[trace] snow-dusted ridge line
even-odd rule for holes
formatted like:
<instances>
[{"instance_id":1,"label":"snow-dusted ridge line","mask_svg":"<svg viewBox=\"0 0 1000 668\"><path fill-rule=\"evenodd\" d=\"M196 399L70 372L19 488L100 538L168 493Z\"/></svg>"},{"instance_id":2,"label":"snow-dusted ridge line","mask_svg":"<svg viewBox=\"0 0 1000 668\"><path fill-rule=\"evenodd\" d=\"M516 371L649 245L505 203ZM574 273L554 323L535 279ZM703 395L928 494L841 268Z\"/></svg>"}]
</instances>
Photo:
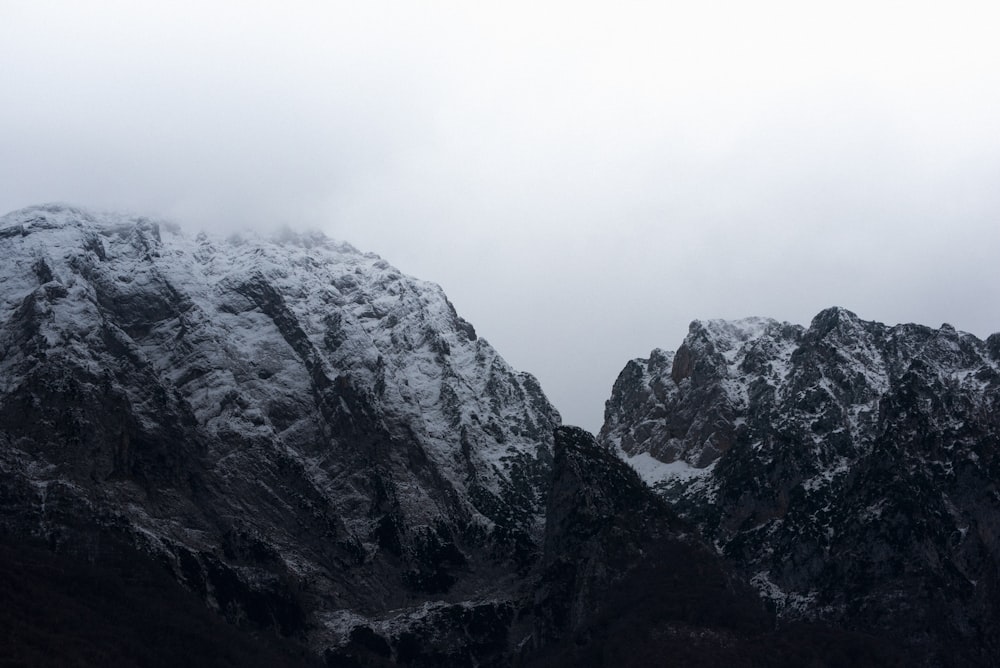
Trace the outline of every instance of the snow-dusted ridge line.
<instances>
[{"instance_id":1,"label":"snow-dusted ridge line","mask_svg":"<svg viewBox=\"0 0 1000 668\"><path fill-rule=\"evenodd\" d=\"M937 347L960 364L936 370L943 379L974 391L984 389L983 368L993 373L1000 367L984 353L964 367L960 360L960 340L983 349L982 340L944 324L937 335L915 349L903 342L893 359L887 358L876 341L897 340L915 325L888 326L862 321L846 309L835 307L822 312L810 328L758 317L731 320L692 321L689 335L676 353L655 348L648 358L633 360L619 379L619 384L631 374L635 388L643 387L643 409L628 417L610 412L602 431L602 440L619 450L628 460L644 452L667 465L682 460L695 469L704 469L724 451L714 450L704 457L705 437L720 433L699 422L697 416L688 416L685 431L663 430L664 419L676 409L670 408L685 397L691 384L706 381L715 391L713 404L726 415L722 418L734 428L732 434L747 422L746 414L751 408L751 388L759 394L765 386L774 394L774 400L793 404L807 402L815 391L846 402L847 418L841 427L854 439L868 443L872 436L870 425L881 399L911 359ZM837 353L838 375L846 368L851 379L827 377L823 368L801 367L794 358L805 340L819 336ZM692 475L685 466L661 467L643 465L650 484L686 479ZM826 319L836 321L829 335L818 333ZM857 396L845 397L846 386L856 386ZM690 378L701 371L711 377ZM702 434L696 440L692 428ZM783 415L777 419L788 420L791 416ZM934 360L943 357L934 351Z\"/></svg>"},{"instance_id":2,"label":"snow-dusted ridge line","mask_svg":"<svg viewBox=\"0 0 1000 668\"><path fill-rule=\"evenodd\" d=\"M237 303L222 288L243 285L257 277L271 283L279 291L329 373L349 373L373 387L381 376L391 376L397 381L386 385L381 404L401 415L444 449L446 436L454 430L440 411L441 392L454 392L463 421L509 418L510 406L482 407L482 400L491 377L537 386L531 375L515 373L456 313L439 286L403 275L374 253L362 253L350 245L329 240L320 233L298 234L287 230L271 235L249 233L220 238L200 233L191 239L176 226L145 219L95 213L47 204L8 214L0 220L1 228L21 230L23 235L46 230L46 243L33 252L52 258L57 273L74 274L64 263L74 251L88 242L87 235L97 232L103 253L118 261L134 281L164 281L189 298L193 308L184 318L211 318L224 335L231 355L267 362L291 354L256 325L236 322L247 317L249 302ZM347 336L342 350L324 351L333 313ZM21 271L22 289L5 289L10 309L32 288L32 277ZM219 397L203 388L209 395L199 402L204 420L211 420L210 403ZM154 347L147 351L152 359L169 359L164 350ZM147 238L155 250L137 249L137 238ZM492 461L502 463L502 453L487 453ZM552 419L556 412L547 405L545 420ZM520 447L514 437L507 449ZM0 277L9 286L14 276Z\"/></svg>"}]
</instances>

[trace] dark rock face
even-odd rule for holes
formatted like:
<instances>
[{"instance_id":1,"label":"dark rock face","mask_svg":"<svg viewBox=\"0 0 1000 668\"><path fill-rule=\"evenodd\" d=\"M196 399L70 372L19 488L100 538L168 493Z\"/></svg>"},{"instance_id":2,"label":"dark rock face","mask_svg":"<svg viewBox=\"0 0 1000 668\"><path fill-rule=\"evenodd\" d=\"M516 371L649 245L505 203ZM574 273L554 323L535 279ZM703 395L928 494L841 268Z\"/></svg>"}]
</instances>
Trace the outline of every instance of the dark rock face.
<instances>
[{"instance_id":1,"label":"dark rock face","mask_svg":"<svg viewBox=\"0 0 1000 668\"><path fill-rule=\"evenodd\" d=\"M656 350L648 360L632 360L621 373L608 404L601 441L641 467L646 477L687 518L697 524L776 606L782 618L822 620L861 630L873 629L904 642L925 665L991 665L1000 660L998 600L1000 499L996 491L1000 437L1000 372L990 336L986 343L946 325L937 330L915 325L886 326L861 320L845 309L830 309L817 315L808 329L767 320L695 323L676 356Z\"/></svg>"},{"instance_id":2,"label":"dark rock face","mask_svg":"<svg viewBox=\"0 0 1000 668\"><path fill-rule=\"evenodd\" d=\"M642 547L660 537L673 536L686 528L642 482L632 470L613 459L613 453L597 445L590 433L564 426L557 433L552 485L550 489L542 566L544 574L543 578L551 592L543 592L540 597L551 618L552 633L577 631L590 620L600 602L606 599L613 585L642 559Z\"/></svg>"}]
</instances>

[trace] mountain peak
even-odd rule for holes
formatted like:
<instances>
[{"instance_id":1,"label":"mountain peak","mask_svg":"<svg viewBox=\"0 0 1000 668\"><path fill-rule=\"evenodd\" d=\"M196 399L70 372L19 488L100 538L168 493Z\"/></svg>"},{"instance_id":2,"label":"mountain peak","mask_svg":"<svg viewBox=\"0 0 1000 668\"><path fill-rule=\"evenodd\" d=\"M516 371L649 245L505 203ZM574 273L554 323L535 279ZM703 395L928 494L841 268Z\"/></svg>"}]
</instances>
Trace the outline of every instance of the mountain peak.
<instances>
[{"instance_id":1,"label":"mountain peak","mask_svg":"<svg viewBox=\"0 0 1000 668\"><path fill-rule=\"evenodd\" d=\"M821 311L813 318L808 328L811 333L818 336L822 336L831 331L839 329L844 330L849 332L856 328L865 324L855 313L847 309L835 306Z\"/></svg>"},{"instance_id":2,"label":"mountain peak","mask_svg":"<svg viewBox=\"0 0 1000 668\"><path fill-rule=\"evenodd\" d=\"M628 363L613 388L601 437L686 517L697 524L728 558L752 574L757 588L788 619L819 619L861 630L875 628L912 647L916 655L936 656L927 665L948 665L940 658L956 651L978 666L993 664L997 653L969 621L986 630L998 619L980 592L999 590L1000 545L992 532L972 528L1000 522L1000 504L993 494L1000 426L991 416L1000 399L997 334L985 342L946 325L937 330L917 325L888 326L864 320L847 309L836 307L819 312L807 329L765 320L696 322L668 368L637 359Z\"/></svg>"},{"instance_id":3,"label":"mountain peak","mask_svg":"<svg viewBox=\"0 0 1000 668\"><path fill-rule=\"evenodd\" d=\"M283 619L278 632L300 633L313 647L328 647L351 630L325 615L329 601L384 621L415 599L432 595L470 601L509 594L479 572L514 572L527 566L542 547L547 472L552 461L553 430L561 420L532 376L515 371L457 313L439 286L407 276L377 256L311 233L280 232L274 237L248 233L237 239L186 235L180 228L140 217L94 213L64 205L43 205L4 215L0 235L0 465L5 477L0 530L57 543L79 533L81 546L120 541L170 566L179 580L227 615L267 626Z\"/></svg>"}]
</instances>

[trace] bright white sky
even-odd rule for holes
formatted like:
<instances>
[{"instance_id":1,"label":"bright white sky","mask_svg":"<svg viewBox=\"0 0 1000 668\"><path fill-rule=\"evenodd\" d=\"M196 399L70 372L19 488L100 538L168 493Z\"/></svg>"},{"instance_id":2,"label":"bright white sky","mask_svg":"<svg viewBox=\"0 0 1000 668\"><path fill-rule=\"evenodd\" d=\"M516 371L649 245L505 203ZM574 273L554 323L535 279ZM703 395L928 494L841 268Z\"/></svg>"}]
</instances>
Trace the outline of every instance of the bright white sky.
<instances>
[{"instance_id":1,"label":"bright white sky","mask_svg":"<svg viewBox=\"0 0 1000 668\"><path fill-rule=\"evenodd\" d=\"M315 228L381 255L407 273L441 283L458 309L515 367L535 373L566 421L596 430L614 379L628 359L680 344L690 319L763 315L805 324L821 309L835 304L882 322L949 323L983 337L1000 329L1000 7L996 2L777 1L627 2L189 2L0 0L0 210L53 201L171 218L191 229L281 225Z\"/></svg>"}]
</instances>

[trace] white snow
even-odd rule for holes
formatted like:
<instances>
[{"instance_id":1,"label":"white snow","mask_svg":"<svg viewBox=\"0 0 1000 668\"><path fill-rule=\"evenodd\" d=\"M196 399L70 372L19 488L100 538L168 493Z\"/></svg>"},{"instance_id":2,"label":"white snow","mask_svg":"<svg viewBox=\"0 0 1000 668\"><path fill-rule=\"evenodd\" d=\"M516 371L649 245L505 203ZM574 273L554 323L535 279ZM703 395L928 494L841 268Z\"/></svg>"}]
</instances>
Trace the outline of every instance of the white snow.
<instances>
[{"instance_id":1,"label":"white snow","mask_svg":"<svg viewBox=\"0 0 1000 668\"><path fill-rule=\"evenodd\" d=\"M812 591L805 594L798 592L784 590L772 581L770 571L759 571L750 580L751 585L759 592L761 596L772 601L779 616L794 616L806 614L815 609L816 592Z\"/></svg>"},{"instance_id":2,"label":"white snow","mask_svg":"<svg viewBox=\"0 0 1000 668\"><path fill-rule=\"evenodd\" d=\"M666 463L657 459L647 452L642 452L630 457L624 453L619 453L623 458L640 476L648 485L653 486L659 483L672 480L685 481L706 477L711 474L714 464L704 468L696 468L682 460Z\"/></svg>"}]
</instances>

